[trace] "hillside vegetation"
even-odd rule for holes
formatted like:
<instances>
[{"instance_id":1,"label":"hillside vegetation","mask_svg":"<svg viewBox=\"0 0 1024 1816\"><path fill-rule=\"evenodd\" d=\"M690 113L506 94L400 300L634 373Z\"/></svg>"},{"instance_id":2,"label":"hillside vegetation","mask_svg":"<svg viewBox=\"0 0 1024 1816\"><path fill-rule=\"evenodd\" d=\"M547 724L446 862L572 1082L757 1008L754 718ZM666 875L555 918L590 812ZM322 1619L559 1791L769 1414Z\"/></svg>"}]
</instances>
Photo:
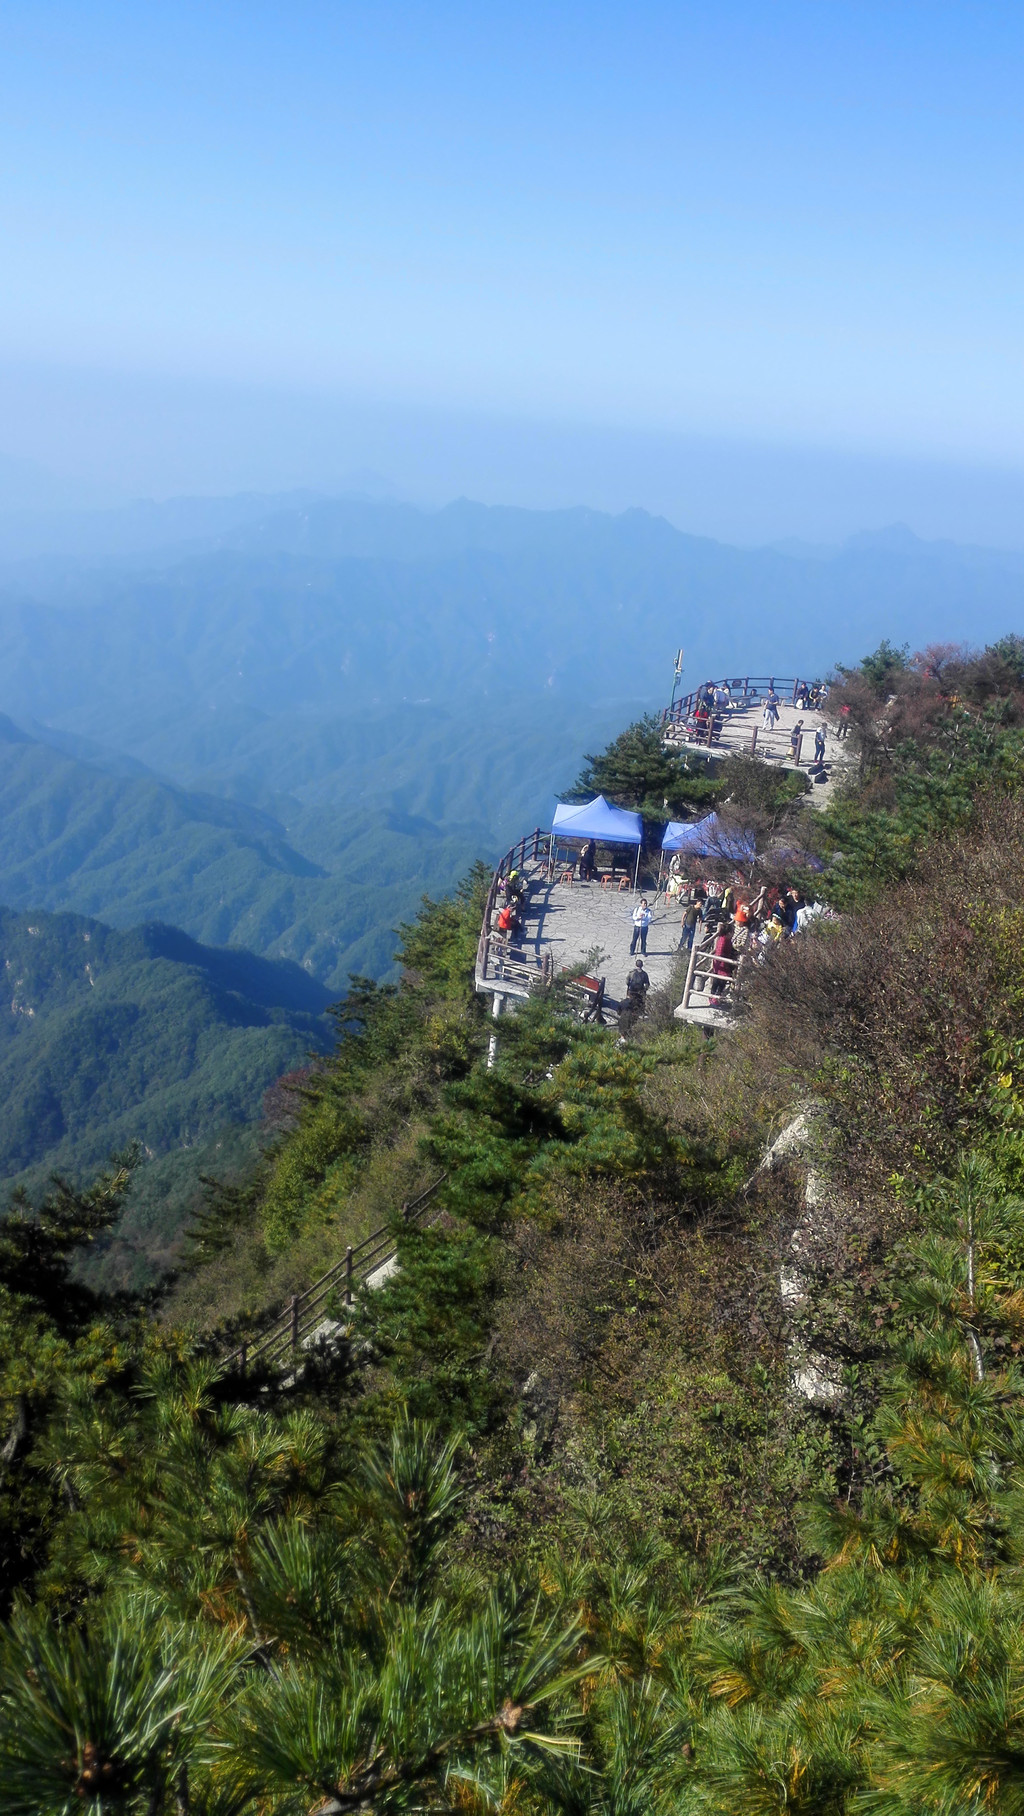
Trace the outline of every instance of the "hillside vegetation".
<instances>
[{"instance_id":1,"label":"hillside vegetation","mask_svg":"<svg viewBox=\"0 0 1024 1816\"><path fill-rule=\"evenodd\" d=\"M211 1192L186 1268L160 1314L82 1285L78 1258L117 1220L129 1179L116 1167L86 1192L53 1191L38 1217L10 1217L0 1231L0 1362L5 1436L0 1511L11 1607L0 1669L0 1811L185 1813L390 1810L840 1816L1024 1809L1024 1442L1024 1046L1020 1034L1024 876L1024 657L1014 637L977 657L935 648L916 660L886 644L841 680L828 711L848 709L860 778L821 815L775 801L772 821L840 910L753 965L736 1030L706 1040L658 1001L628 1035L579 1022L560 983L504 1022L489 1066L489 1021L470 981L485 871L403 928L401 982L354 988L341 1017L341 1040L250 1177ZM425 1226L394 1222L401 1270L354 1306L345 1336L287 1379L218 1374L213 1352L339 1253L364 1221L442 1172L441 1215ZM739 766L719 807L737 819L764 811ZM801 1116L804 1136L765 1165L766 1144ZM643 732L592 760L613 765L643 747Z\"/></svg>"},{"instance_id":2,"label":"hillside vegetation","mask_svg":"<svg viewBox=\"0 0 1024 1816\"><path fill-rule=\"evenodd\" d=\"M0 1177L6 1198L18 1187L38 1198L53 1171L77 1180L90 1176L114 1152L137 1144L142 1154L115 1247L101 1246L106 1277L146 1284L166 1265L203 1173L251 1162L262 1098L269 1086L329 1044L328 993L297 966L263 960L250 953L204 947L172 927L153 923L122 933L84 917L0 910L0 961L5 986L0 1021Z\"/></svg>"},{"instance_id":3,"label":"hillside vegetation","mask_svg":"<svg viewBox=\"0 0 1024 1816\"><path fill-rule=\"evenodd\" d=\"M408 709L399 717L271 721L231 713L173 730L180 761L187 745L202 787L184 788L107 746L42 729L32 733L0 717L0 897L8 906L86 912L125 928L149 917L170 921L205 943L235 945L300 964L340 996L352 971L380 977L393 972L394 928L426 893L440 893L481 851L497 856L524 825L547 817L550 775L574 762L585 714L581 706L553 715L547 706L532 713L456 716L437 709ZM524 737L531 750L526 760L518 754Z\"/></svg>"}]
</instances>

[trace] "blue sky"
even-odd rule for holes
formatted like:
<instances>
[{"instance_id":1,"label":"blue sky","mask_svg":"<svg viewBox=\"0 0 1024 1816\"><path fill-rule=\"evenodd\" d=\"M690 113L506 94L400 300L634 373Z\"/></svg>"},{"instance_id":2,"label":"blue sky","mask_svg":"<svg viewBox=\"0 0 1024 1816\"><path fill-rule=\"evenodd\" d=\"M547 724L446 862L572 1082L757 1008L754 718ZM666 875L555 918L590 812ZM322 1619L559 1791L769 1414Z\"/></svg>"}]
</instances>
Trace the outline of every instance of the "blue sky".
<instances>
[{"instance_id":1,"label":"blue sky","mask_svg":"<svg viewBox=\"0 0 1024 1816\"><path fill-rule=\"evenodd\" d=\"M61 466L60 416L31 406L33 376L52 393L56 373L103 376L114 399L141 385L211 386L429 412L833 450L840 455L1024 469L1024 107L1024 10L1017 4L861 3L659 4L320 4L48 4L4 7L0 87L1 364L8 405L0 450ZM161 429L153 420L151 470L137 432L132 444L140 484L160 486ZM63 463L82 471L89 451L80 408Z\"/></svg>"}]
</instances>

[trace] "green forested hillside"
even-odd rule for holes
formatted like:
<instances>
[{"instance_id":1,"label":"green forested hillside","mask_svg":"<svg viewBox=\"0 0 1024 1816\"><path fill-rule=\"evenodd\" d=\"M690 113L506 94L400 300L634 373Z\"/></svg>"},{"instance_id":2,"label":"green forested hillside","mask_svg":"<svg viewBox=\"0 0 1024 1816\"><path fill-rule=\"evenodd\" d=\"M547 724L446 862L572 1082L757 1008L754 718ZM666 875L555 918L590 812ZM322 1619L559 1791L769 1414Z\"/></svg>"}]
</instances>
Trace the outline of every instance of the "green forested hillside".
<instances>
[{"instance_id":1,"label":"green forested hillside","mask_svg":"<svg viewBox=\"0 0 1024 1816\"><path fill-rule=\"evenodd\" d=\"M85 917L0 909L0 963L5 986L0 1018L0 1175L6 1199L17 1183L37 1197L54 1170L79 1180L102 1166L112 1152L139 1143L142 1153L126 1218L118 1233L117 1268L144 1280L165 1263L204 1168L228 1171L253 1157L252 1132L266 1087L326 1045L328 992L296 966L200 945L173 927L152 924L121 933Z\"/></svg>"},{"instance_id":2,"label":"green forested hillside","mask_svg":"<svg viewBox=\"0 0 1024 1816\"><path fill-rule=\"evenodd\" d=\"M208 944L233 944L300 963L340 996L350 972L381 976L393 969L394 928L426 893L438 894L481 852L497 856L506 841L548 814L552 775L574 772L583 723L611 726L618 714L590 711L582 703L568 710L462 715L420 707L394 718L271 720L261 715L211 715L175 727L179 754L190 738L193 787L180 787L153 773L128 772L114 749L46 731L34 734L0 719L0 899L15 908L34 906L92 914L123 927L151 917L173 922Z\"/></svg>"},{"instance_id":3,"label":"green forested hillside","mask_svg":"<svg viewBox=\"0 0 1024 1816\"><path fill-rule=\"evenodd\" d=\"M917 664L883 647L834 691L863 759L857 781L819 816L789 802L786 865L816 853L815 888L840 908L751 965L736 1026L706 1040L658 1000L625 1032L581 1023L558 981L494 1029L470 982L485 872L404 928L402 982L353 991L343 1039L315 1079L294 1125L247 1176L210 1195L189 1261L164 1312L83 1285L79 1262L119 1219L129 1178L121 1168L0 1227L0 1534L9 1617L0 1648L0 1810L14 1816L340 1815L361 1809L648 1816L980 1816L1024 1809L1024 1373L1024 960L1024 644L1011 637L973 661L939 649ZM352 1241L365 1218L442 1172L434 1222L394 1222L400 1268L349 1308L330 1301L322 1346L284 1377L219 1370L213 1356Z\"/></svg>"}]
</instances>

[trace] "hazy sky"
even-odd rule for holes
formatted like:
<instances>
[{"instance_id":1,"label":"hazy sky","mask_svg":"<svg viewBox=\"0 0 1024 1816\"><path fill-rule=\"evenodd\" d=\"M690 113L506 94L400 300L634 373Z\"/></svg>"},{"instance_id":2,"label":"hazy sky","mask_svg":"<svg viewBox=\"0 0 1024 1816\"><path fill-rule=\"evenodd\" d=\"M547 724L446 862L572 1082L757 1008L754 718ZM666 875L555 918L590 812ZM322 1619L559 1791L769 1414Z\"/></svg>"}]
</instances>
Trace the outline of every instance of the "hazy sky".
<instances>
[{"instance_id":1,"label":"hazy sky","mask_svg":"<svg viewBox=\"0 0 1024 1816\"><path fill-rule=\"evenodd\" d=\"M215 413L214 396L251 397L248 446L274 443L274 408L287 396L321 411L452 413L452 418L599 427L634 438L684 437L835 451L840 459L930 462L1024 473L1024 8L1017 4L844 0L503 4L501 0L245 5L26 1L0 9L0 233L4 258L0 300L0 452L88 475L90 407L103 445L102 480L125 489L188 489L188 398L206 398L194 419L194 485L318 483L313 456L246 473L241 451L208 476L200 422ZM362 465L356 434L337 458ZM118 422L132 422L118 466Z\"/></svg>"}]
</instances>

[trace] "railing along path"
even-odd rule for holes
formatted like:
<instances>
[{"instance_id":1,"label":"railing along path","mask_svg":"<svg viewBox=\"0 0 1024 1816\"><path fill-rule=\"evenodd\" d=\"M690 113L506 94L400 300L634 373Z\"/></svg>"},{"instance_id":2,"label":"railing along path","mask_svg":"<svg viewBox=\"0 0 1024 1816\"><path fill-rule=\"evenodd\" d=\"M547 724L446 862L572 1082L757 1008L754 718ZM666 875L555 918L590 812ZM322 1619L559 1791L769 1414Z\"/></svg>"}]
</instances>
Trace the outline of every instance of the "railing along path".
<instances>
[{"instance_id":1,"label":"railing along path","mask_svg":"<svg viewBox=\"0 0 1024 1816\"><path fill-rule=\"evenodd\" d=\"M507 983L516 994L551 981L553 962L550 953L533 954L495 930L492 924L498 903L500 882L514 869L526 874L527 863L543 867L545 881L554 876L555 835L537 827L508 849L493 872L482 918L476 961L477 988L493 989ZM660 715L661 732L666 742L686 741L710 746L719 740L725 722L759 706L773 692L781 704L794 704L802 683L799 677L749 675L706 682L672 702ZM731 698L730 707L724 711L712 709L705 722L695 720L696 712L709 687L714 691L728 686ZM759 754L758 728L751 729L749 740L751 754ZM529 911L528 894L522 906Z\"/></svg>"},{"instance_id":2,"label":"railing along path","mask_svg":"<svg viewBox=\"0 0 1024 1816\"><path fill-rule=\"evenodd\" d=\"M352 1306L355 1289L397 1255L393 1225L378 1228L357 1245L347 1247L344 1258L301 1293L292 1296L284 1312L262 1332L244 1341L223 1359L224 1370L244 1376L256 1364L265 1369L281 1368L297 1356L305 1342L324 1321L325 1312L332 1298L338 1298L344 1307ZM402 1205L400 1216L404 1223L418 1222L448 1176L444 1174L416 1198Z\"/></svg>"},{"instance_id":3,"label":"railing along path","mask_svg":"<svg viewBox=\"0 0 1024 1816\"><path fill-rule=\"evenodd\" d=\"M500 882L514 870L524 872L527 862L550 864L552 835L536 826L532 834L526 834L503 855L493 873L484 910L477 952L476 971L478 982L493 980L524 984L529 988L550 978L551 965L550 956L535 957L521 951L513 956L509 941L492 931L492 919L497 903Z\"/></svg>"}]
</instances>

